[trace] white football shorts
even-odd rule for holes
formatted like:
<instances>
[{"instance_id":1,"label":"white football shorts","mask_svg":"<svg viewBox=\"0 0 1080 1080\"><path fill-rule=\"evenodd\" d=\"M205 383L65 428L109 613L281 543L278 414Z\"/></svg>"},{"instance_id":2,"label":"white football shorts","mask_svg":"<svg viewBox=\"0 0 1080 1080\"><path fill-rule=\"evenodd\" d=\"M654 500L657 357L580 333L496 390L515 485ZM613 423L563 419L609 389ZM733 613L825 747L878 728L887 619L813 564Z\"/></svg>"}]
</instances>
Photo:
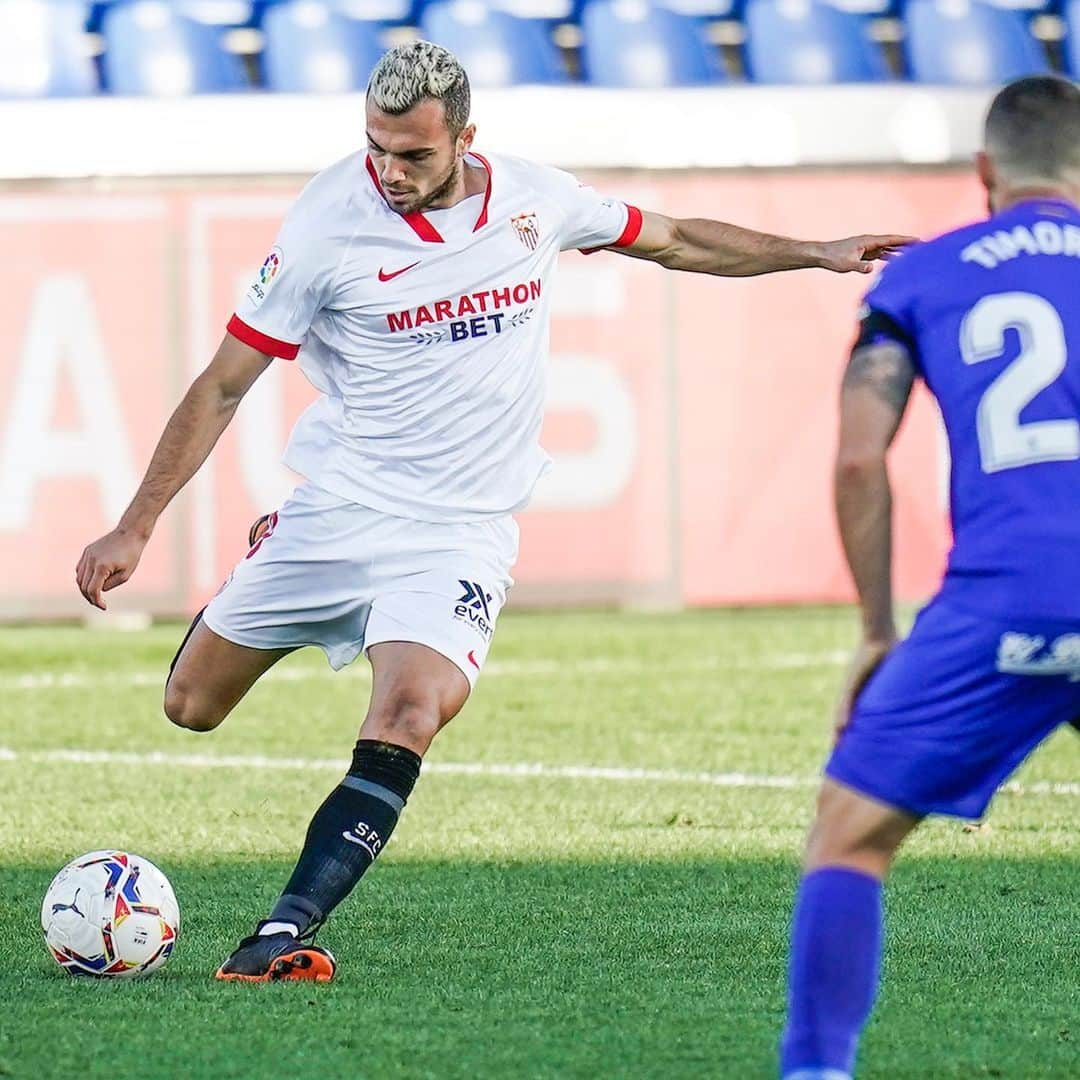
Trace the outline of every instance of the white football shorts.
<instances>
[{"instance_id":1,"label":"white football shorts","mask_svg":"<svg viewBox=\"0 0 1080 1080\"><path fill-rule=\"evenodd\" d=\"M391 641L415 642L435 650L459 667L473 687L483 666L498 616L512 582L510 571L517 557L518 527L511 516L467 523L439 524L394 517L344 500L304 481L270 520L271 529L241 560L202 614L206 625L219 636L245 647L272 649L317 645L323 649L332 668L339 670L375 644Z\"/></svg>"}]
</instances>

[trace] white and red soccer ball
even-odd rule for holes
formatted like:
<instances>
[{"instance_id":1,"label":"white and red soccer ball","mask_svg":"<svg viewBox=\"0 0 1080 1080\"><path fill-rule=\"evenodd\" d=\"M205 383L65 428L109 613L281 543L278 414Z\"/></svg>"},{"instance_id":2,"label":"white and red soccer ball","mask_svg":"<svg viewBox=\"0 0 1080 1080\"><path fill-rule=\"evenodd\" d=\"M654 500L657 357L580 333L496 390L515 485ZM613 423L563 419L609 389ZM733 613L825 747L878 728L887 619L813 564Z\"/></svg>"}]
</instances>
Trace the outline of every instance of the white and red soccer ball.
<instances>
[{"instance_id":1,"label":"white and red soccer ball","mask_svg":"<svg viewBox=\"0 0 1080 1080\"><path fill-rule=\"evenodd\" d=\"M103 977L136 977L160 968L169 957L179 934L180 918L176 897L167 878L154 864L137 855L113 850L89 852L73 860L56 875L46 892L41 909L41 924L47 949L61 967L70 974Z\"/></svg>"}]
</instances>

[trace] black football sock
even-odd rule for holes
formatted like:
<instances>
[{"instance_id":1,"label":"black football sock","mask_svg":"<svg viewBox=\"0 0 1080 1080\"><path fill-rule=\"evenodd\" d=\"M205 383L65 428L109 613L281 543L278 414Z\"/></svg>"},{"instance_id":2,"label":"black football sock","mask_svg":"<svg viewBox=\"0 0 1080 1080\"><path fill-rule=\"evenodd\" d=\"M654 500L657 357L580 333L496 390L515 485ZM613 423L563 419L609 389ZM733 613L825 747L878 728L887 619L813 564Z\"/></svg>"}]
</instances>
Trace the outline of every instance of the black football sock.
<instances>
[{"instance_id":1,"label":"black football sock","mask_svg":"<svg viewBox=\"0 0 1080 1080\"><path fill-rule=\"evenodd\" d=\"M339 786L327 798L312 818L299 860L283 892L268 918L269 923L293 923L301 935L317 925L347 896L387 842L420 772L421 758L408 748L380 741L360 739L355 746L351 767Z\"/></svg>"}]
</instances>

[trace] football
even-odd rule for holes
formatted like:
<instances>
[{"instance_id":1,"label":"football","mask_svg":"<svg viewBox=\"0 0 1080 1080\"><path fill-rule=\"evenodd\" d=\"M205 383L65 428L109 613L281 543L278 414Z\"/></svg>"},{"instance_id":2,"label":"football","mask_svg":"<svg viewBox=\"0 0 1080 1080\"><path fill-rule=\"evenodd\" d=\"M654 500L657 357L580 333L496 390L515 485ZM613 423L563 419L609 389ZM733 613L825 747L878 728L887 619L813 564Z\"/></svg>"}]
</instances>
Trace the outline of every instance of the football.
<instances>
[{"instance_id":1,"label":"football","mask_svg":"<svg viewBox=\"0 0 1080 1080\"><path fill-rule=\"evenodd\" d=\"M72 975L128 978L147 974L163 966L173 949L181 926L178 903L168 879L152 862L134 854L109 849L82 854L59 871L46 891L41 910L41 924L46 946L62 969Z\"/></svg>"}]
</instances>

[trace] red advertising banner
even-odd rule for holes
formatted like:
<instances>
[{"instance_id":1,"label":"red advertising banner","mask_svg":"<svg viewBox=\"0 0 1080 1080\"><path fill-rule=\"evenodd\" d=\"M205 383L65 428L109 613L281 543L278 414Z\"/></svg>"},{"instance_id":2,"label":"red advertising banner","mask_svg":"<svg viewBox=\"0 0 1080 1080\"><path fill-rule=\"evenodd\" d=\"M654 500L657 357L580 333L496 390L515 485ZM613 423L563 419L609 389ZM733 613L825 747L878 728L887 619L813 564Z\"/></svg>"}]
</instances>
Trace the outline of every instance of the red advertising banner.
<instances>
[{"instance_id":1,"label":"red advertising banner","mask_svg":"<svg viewBox=\"0 0 1080 1080\"><path fill-rule=\"evenodd\" d=\"M174 317L176 303L169 259L173 207L165 197L24 196L0 199L0 222L6 246L0 277L4 316L0 321L0 613L13 616L73 612L74 563L85 540L111 527L130 497L179 392ZM138 569L140 603L155 610L185 605L177 529L165 527Z\"/></svg>"},{"instance_id":2,"label":"red advertising banner","mask_svg":"<svg viewBox=\"0 0 1080 1080\"><path fill-rule=\"evenodd\" d=\"M545 445L557 462L522 519L517 602L621 602L671 605L845 600L851 595L833 523L830 491L838 386L866 279L814 271L735 281L673 272L604 252L563 257L554 298ZM210 360L239 294L268 249L295 188L250 181L233 187L159 184L117 194L0 196L7 257L0 271L5 313L0 328L0 616L81 614L72 570L83 545L111 526L134 490L161 428L190 378ZM115 596L116 606L172 615L204 603L241 554L249 520L279 503L296 480L278 461L291 423L314 394L296 365L276 361L252 389L207 465L164 518L133 581ZM591 177L599 188L675 216L712 216L775 232L821 239L869 231L939 232L980 214L981 201L973 179L958 173L816 172ZM896 500L898 592L913 600L934 589L948 541L944 450L935 409L923 394L910 411L891 461Z\"/></svg>"}]
</instances>

